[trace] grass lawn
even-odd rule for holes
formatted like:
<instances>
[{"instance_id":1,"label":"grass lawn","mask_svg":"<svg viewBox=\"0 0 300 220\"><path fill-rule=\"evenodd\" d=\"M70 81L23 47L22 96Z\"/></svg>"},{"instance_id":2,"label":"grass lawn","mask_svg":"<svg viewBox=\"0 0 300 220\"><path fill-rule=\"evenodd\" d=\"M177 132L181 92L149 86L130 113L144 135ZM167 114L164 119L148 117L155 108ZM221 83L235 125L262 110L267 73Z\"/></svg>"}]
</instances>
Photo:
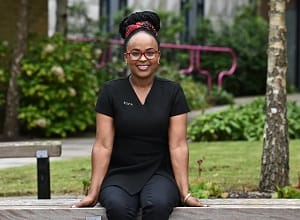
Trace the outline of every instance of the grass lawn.
<instances>
[{"instance_id":1,"label":"grass lawn","mask_svg":"<svg viewBox=\"0 0 300 220\"><path fill-rule=\"evenodd\" d=\"M206 182L212 182L216 183L222 187L224 191L235 190L242 190L253 191L258 189L260 175L262 150L263 146L262 142L254 142L237 141L233 142L212 142L190 143L190 183L192 184L198 182L198 165L196 161L200 158L203 159L202 166L201 181ZM298 184L298 175L300 175L300 140L294 140L290 142L290 182L292 186Z\"/></svg>"},{"instance_id":2,"label":"grass lawn","mask_svg":"<svg viewBox=\"0 0 300 220\"><path fill-rule=\"evenodd\" d=\"M250 190L248 191L257 190L260 172L260 159L262 152L262 142L227 142L202 142L190 144L190 184L196 184L199 182L198 171L198 165L196 161L201 158L203 162L201 166L203 170L199 179L204 182L212 182L221 186L224 191L233 190ZM51 189L52 195L83 195L83 181L89 180L90 174L90 157L84 157L63 161L51 161L50 165L51 173ZM5 169L0 169L0 196L12 196L37 195L36 164L29 166ZM298 177L300 170L300 140L290 141L290 183L295 186L298 182Z\"/></svg>"}]
</instances>

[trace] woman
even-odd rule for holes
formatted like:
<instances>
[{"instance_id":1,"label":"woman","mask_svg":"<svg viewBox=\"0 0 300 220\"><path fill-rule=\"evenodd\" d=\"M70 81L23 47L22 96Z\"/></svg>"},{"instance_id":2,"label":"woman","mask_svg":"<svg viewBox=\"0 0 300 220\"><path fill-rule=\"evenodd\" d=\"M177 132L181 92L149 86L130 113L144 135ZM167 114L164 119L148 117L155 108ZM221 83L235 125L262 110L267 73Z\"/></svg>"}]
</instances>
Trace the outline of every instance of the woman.
<instances>
[{"instance_id":1,"label":"woman","mask_svg":"<svg viewBox=\"0 0 300 220\"><path fill-rule=\"evenodd\" d=\"M160 58L158 32L160 28L160 18L156 13L149 11L133 13L123 19L119 27L119 31L124 40L124 58L131 72L128 77L107 82L100 93L96 106L97 113L96 117L97 123L96 138L92 153L92 178L89 194L74 206L79 207L93 206L99 201L106 209L108 220L135 219L138 212L141 207L143 220L168 219L174 207L183 204L189 206L205 206L188 192L188 147L186 139L187 114L189 110L181 87L177 83L156 77L155 73L158 67Z\"/></svg>"}]
</instances>

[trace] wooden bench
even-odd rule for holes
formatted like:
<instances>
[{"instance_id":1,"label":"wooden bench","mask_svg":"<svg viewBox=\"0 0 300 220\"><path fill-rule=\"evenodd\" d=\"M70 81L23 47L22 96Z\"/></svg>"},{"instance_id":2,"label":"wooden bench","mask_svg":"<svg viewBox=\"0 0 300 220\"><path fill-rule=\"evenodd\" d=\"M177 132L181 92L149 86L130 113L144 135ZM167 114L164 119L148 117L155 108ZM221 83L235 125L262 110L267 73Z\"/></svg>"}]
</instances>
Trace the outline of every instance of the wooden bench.
<instances>
[{"instance_id":1,"label":"wooden bench","mask_svg":"<svg viewBox=\"0 0 300 220\"><path fill-rule=\"evenodd\" d=\"M20 158L37 157L37 175L38 199L50 199L51 195L50 194L50 172L49 157L57 157L61 155L61 147L62 143L59 141L22 141L18 142L0 142L0 158Z\"/></svg>"},{"instance_id":2,"label":"wooden bench","mask_svg":"<svg viewBox=\"0 0 300 220\"><path fill-rule=\"evenodd\" d=\"M170 220L195 220L199 219L212 220L269 220L273 219L288 220L293 220L300 219L300 199L204 199L203 202L209 205L209 207L200 208L192 207L176 207L170 217ZM79 198L73 198L57 197L50 200L38 200L30 198L0 198L0 220L19 220L28 219L32 220L49 219L61 220L65 219L80 220L107 220L104 208L99 206L91 208L70 208L71 205L79 201ZM138 219L141 219L139 215Z\"/></svg>"}]
</instances>

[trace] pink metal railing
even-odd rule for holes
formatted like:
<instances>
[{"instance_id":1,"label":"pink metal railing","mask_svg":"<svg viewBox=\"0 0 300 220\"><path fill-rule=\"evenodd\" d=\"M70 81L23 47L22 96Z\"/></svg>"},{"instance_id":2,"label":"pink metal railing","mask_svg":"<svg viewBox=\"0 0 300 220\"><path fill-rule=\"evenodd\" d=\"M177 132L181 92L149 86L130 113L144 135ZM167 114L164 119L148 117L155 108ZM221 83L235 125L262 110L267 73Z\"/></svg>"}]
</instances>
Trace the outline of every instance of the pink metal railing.
<instances>
[{"instance_id":1,"label":"pink metal railing","mask_svg":"<svg viewBox=\"0 0 300 220\"><path fill-rule=\"evenodd\" d=\"M233 49L225 47L208 46L196 45L181 44L167 43L160 43L161 48L177 49L182 50L187 50L189 53L189 65L186 69L181 69L180 72L186 74L191 74L195 70L197 70L199 74L205 75L207 78L207 85L209 89L212 87L212 77L209 71L201 68L201 52L227 53L231 55L232 59L231 65L228 70L224 70L218 73L217 83L219 87L222 87L222 82L224 77L231 75L235 72L237 65L237 58L236 54ZM108 49L103 52L97 65L97 68L101 68L108 62L112 62L112 46L116 45L120 46L123 45L123 41L119 40L110 40L108 43ZM72 40L76 40L88 42L94 41L89 39L70 39Z\"/></svg>"}]
</instances>

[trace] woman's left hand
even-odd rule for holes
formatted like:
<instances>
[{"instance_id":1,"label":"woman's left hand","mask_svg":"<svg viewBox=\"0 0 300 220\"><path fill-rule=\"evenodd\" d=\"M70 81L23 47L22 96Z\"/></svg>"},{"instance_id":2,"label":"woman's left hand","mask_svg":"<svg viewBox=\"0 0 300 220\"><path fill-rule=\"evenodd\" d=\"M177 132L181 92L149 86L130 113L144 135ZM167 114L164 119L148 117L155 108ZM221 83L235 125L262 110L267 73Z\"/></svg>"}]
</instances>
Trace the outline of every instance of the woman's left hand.
<instances>
[{"instance_id":1,"label":"woman's left hand","mask_svg":"<svg viewBox=\"0 0 300 220\"><path fill-rule=\"evenodd\" d=\"M204 204L198 199L194 197L190 196L185 202L184 204L185 206L198 207L209 207L208 205Z\"/></svg>"}]
</instances>

